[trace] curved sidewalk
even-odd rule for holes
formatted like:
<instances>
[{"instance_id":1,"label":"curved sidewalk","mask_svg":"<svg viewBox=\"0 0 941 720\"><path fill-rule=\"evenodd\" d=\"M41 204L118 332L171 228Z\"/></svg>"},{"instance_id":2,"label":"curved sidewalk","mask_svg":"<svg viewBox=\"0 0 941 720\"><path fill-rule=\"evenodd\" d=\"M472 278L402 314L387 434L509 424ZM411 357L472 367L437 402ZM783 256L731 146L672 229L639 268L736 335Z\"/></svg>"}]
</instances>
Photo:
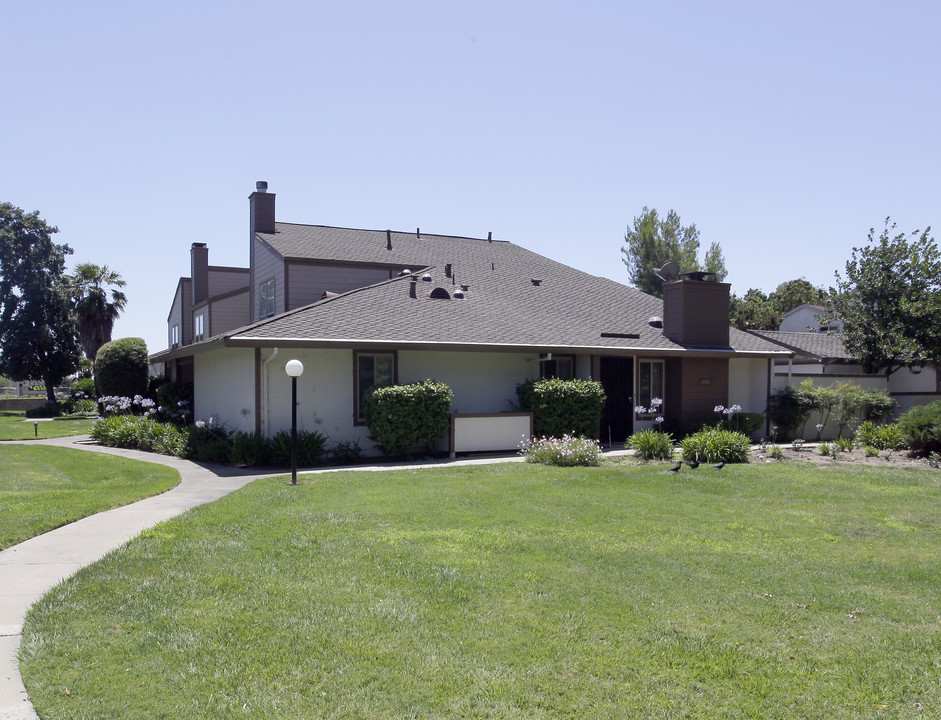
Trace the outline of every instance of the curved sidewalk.
<instances>
[{"instance_id":1,"label":"curved sidewalk","mask_svg":"<svg viewBox=\"0 0 941 720\"><path fill-rule=\"evenodd\" d=\"M21 443L60 446L116 455L172 467L180 473L181 482L170 491L125 506L93 515L31 539L0 552L0 720L38 720L19 673L17 656L23 621L30 606L51 588L83 567L100 559L146 529L196 506L216 500L257 478L274 475L269 471L262 474L222 467L209 467L172 457L82 444L83 437L69 437Z\"/></svg>"},{"instance_id":2,"label":"curved sidewalk","mask_svg":"<svg viewBox=\"0 0 941 720\"><path fill-rule=\"evenodd\" d=\"M256 479L285 473L242 470L224 466L206 466L173 457L88 444L87 435L10 443L51 445L115 455L172 467L180 473L181 483L165 493L118 508L93 515L31 539L0 552L0 720L39 720L30 701L18 668L18 652L24 618L29 607L57 584L82 568L100 559L153 525L176 516L189 509L218 499ZM518 455L474 459L382 464L378 465L307 470L300 474L329 472L342 470L377 471L404 467L427 467L521 461Z\"/></svg>"}]
</instances>

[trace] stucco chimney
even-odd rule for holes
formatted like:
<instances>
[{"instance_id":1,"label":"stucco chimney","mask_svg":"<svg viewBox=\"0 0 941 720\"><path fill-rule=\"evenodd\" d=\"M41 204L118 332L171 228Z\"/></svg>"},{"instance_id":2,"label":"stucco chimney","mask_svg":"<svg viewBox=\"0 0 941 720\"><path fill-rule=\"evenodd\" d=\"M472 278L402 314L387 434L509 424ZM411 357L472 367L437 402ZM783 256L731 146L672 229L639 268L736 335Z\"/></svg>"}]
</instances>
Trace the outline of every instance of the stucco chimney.
<instances>
[{"instance_id":1,"label":"stucco chimney","mask_svg":"<svg viewBox=\"0 0 941 720\"><path fill-rule=\"evenodd\" d=\"M682 279L663 284L663 335L681 345L704 347L729 347L729 312L730 284L686 277Z\"/></svg>"},{"instance_id":2,"label":"stucco chimney","mask_svg":"<svg viewBox=\"0 0 941 720\"><path fill-rule=\"evenodd\" d=\"M267 181L257 181L256 186L256 191L249 196L250 204L250 229L252 238L256 232L265 233L275 233L275 194L267 192Z\"/></svg>"},{"instance_id":3,"label":"stucco chimney","mask_svg":"<svg viewBox=\"0 0 941 720\"><path fill-rule=\"evenodd\" d=\"M206 243L193 243L191 247L191 269L192 303L195 306L207 300L209 295L209 282L208 261L209 251Z\"/></svg>"}]
</instances>

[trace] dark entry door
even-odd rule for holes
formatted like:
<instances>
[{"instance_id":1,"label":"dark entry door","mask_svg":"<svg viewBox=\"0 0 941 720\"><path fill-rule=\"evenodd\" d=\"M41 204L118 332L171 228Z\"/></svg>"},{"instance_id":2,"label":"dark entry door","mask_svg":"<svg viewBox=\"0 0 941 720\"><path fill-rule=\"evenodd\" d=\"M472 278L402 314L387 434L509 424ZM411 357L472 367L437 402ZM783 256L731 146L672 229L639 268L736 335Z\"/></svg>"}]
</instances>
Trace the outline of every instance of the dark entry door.
<instances>
[{"instance_id":1,"label":"dark entry door","mask_svg":"<svg viewBox=\"0 0 941 720\"><path fill-rule=\"evenodd\" d=\"M601 440L603 444L623 442L633 429L633 359L618 357L600 357L600 381L604 389L606 397L601 426Z\"/></svg>"}]
</instances>

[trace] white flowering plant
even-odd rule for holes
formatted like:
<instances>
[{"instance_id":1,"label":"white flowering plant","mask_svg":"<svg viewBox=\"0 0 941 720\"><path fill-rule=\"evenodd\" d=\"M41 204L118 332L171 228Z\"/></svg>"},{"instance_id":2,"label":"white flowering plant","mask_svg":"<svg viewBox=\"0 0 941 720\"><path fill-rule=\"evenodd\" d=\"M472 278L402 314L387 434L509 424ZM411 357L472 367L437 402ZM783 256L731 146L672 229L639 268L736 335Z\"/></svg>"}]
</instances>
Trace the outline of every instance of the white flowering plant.
<instances>
[{"instance_id":1,"label":"white flowering plant","mask_svg":"<svg viewBox=\"0 0 941 720\"><path fill-rule=\"evenodd\" d=\"M584 437L566 434L559 438L552 437L530 438L524 437L519 446L519 454L523 456L527 462L567 467L578 466L596 466L600 464L601 448L596 440Z\"/></svg>"}]
</instances>

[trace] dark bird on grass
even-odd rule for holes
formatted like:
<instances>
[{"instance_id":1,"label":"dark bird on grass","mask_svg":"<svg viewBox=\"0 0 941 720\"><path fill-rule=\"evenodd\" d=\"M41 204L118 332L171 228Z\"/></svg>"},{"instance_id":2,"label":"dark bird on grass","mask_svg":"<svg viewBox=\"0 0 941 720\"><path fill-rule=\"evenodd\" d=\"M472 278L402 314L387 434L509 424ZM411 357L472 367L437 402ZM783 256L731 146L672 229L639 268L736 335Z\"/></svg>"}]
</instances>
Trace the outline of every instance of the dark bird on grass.
<instances>
[{"instance_id":1,"label":"dark bird on grass","mask_svg":"<svg viewBox=\"0 0 941 720\"><path fill-rule=\"evenodd\" d=\"M721 469L725 466L725 462L723 461L722 461L712 466L717 469Z\"/></svg>"},{"instance_id":2,"label":"dark bird on grass","mask_svg":"<svg viewBox=\"0 0 941 720\"><path fill-rule=\"evenodd\" d=\"M683 465L683 461L678 461L677 464L669 469L672 472L678 472L682 466Z\"/></svg>"},{"instance_id":3,"label":"dark bird on grass","mask_svg":"<svg viewBox=\"0 0 941 720\"><path fill-rule=\"evenodd\" d=\"M699 467L700 463L698 461L694 460L692 461L686 461L687 466L691 468L691 469L695 469Z\"/></svg>"}]
</instances>

